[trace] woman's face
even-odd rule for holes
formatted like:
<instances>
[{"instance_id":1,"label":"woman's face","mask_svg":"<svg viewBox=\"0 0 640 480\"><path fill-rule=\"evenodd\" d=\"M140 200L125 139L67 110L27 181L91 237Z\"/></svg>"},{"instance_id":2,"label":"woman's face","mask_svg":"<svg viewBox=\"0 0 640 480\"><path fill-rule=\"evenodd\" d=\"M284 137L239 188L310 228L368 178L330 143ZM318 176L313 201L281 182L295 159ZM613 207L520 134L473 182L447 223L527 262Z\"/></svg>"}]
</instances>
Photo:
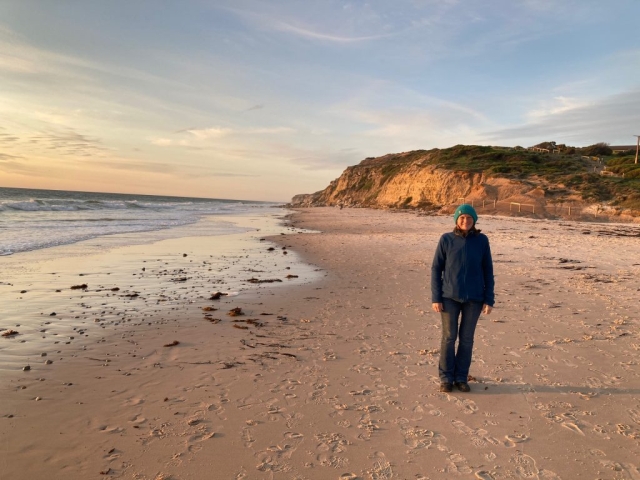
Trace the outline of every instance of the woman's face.
<instances>
[{"instance_id":1,"label":"woman's face","mask_svg":"<svg viewBox=\"0 0 640 480\"><path fill-rule=\"evenodd\" d=\"M457 222L457 227L464 231L468 231L473 227L474 223L473 217L467 214L462 214L458 217Z\"/></svg>"}]
</instances>

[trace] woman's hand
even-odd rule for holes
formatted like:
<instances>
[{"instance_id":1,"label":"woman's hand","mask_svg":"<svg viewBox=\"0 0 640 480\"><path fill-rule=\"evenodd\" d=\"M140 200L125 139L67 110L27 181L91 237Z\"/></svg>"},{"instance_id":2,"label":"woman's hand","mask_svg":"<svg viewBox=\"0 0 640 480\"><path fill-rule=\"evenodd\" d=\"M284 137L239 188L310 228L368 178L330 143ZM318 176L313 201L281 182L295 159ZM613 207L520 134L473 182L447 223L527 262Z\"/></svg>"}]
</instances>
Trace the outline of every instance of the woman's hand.
<instances>
[{"instance_id":1,"label":"woman's hand","mask_svg":"<svg viewBox=\"0 0 640 480\"><path fill-rule=\"evenodd\" d=\"M439 313L444 311L444 308L442 303L432 303L432 308L434 312Z\"/></svg>"},{"instance_id":2,"label":"woman's hand","mask_svg":"<svg viewBox=\"0 0 640 480\"><path fill-rule=\"evenodd\" d=\"M482 313L486 315L490 314L493 308L494 307L492 307L488 305L484 304L482 309Z\"/></svg>"}]
</instances>

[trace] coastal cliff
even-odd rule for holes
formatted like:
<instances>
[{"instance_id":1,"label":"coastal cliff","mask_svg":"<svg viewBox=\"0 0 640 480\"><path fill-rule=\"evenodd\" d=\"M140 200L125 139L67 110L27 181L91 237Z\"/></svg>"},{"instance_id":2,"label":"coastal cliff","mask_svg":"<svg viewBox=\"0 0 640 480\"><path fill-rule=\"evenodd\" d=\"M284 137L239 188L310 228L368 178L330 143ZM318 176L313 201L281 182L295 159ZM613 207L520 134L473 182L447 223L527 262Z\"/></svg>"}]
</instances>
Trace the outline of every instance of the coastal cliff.
<instances>
[{"instance_id":1,"label":"coastal cliff","mask_svg":"<svg viewBox=\"0 0 640 480\"><path fill-rule=\"evenodd\" d=\"M293 197L290 205L295 207L328 206L363 207L393 209L447 210L453 205L465 202L494 209L497 213L517 211L540 217L568 214L603 215L614 215L632 218L640 215L640 209L633 208L640 195L637 179L621 190L620 181L612 189L611 178L600 178L598 170L603 168L601 161L579 156L549 155L524 150L459 145L448 149L421 150L365 159L357 165L349 167L323 190L310 194L301 194Z\"/></svg>"}]
</instances>

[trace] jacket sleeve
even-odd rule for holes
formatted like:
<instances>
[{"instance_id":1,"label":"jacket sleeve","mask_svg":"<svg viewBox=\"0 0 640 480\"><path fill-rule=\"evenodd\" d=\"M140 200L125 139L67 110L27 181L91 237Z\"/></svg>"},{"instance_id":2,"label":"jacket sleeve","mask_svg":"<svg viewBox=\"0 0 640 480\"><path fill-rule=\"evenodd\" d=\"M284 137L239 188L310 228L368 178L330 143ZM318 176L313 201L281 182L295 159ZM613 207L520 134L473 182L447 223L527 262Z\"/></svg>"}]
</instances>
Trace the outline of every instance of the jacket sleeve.
<instances>
[{"instance_id":1,"label":"jacket sleeve","mask_svg":"<svg viewBox=\"0 0 640 480\"><path fill-rule=\"evenodd\" d=\"M442 303L443 299L442 292L443 281L442 276L445 267L446 259L446 251L444 243L444 236L441 237L435 252L432 264L431 273L431 281L432 303Z\"/></svg>"},{"instance_id":2,"label":"jacket sleeve","mask_svg":"<svg viewBox=\"0 0 640 480\"><path fill-rule=\"evenodd\" d=\"M489 242L487 238L486 248L482 260L482 268L484 279L484 303L492 307L495 302L494 287L495 283L494 278L492 256Z\"/></svg>"}]
</instances>

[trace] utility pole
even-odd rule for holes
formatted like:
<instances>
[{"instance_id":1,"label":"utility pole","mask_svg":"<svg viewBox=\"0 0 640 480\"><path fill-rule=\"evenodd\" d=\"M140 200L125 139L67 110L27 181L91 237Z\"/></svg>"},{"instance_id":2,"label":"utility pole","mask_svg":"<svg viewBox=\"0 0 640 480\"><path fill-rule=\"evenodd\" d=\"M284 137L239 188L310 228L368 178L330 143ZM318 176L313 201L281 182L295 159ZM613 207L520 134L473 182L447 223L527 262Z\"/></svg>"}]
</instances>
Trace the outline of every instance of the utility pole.
<instances>
[{"instance_id":1,"label":"utility pole","mask_svg":"<svg viewBox=\"0 0 640 480\"><path fill-rule=\"evenodd\" d=\"M635 160L635 164L639 163L638 162L638 151L640 148L640 137L639 135L635 135L637 139L637 144Z\"/></svg>"}]
</instances>

